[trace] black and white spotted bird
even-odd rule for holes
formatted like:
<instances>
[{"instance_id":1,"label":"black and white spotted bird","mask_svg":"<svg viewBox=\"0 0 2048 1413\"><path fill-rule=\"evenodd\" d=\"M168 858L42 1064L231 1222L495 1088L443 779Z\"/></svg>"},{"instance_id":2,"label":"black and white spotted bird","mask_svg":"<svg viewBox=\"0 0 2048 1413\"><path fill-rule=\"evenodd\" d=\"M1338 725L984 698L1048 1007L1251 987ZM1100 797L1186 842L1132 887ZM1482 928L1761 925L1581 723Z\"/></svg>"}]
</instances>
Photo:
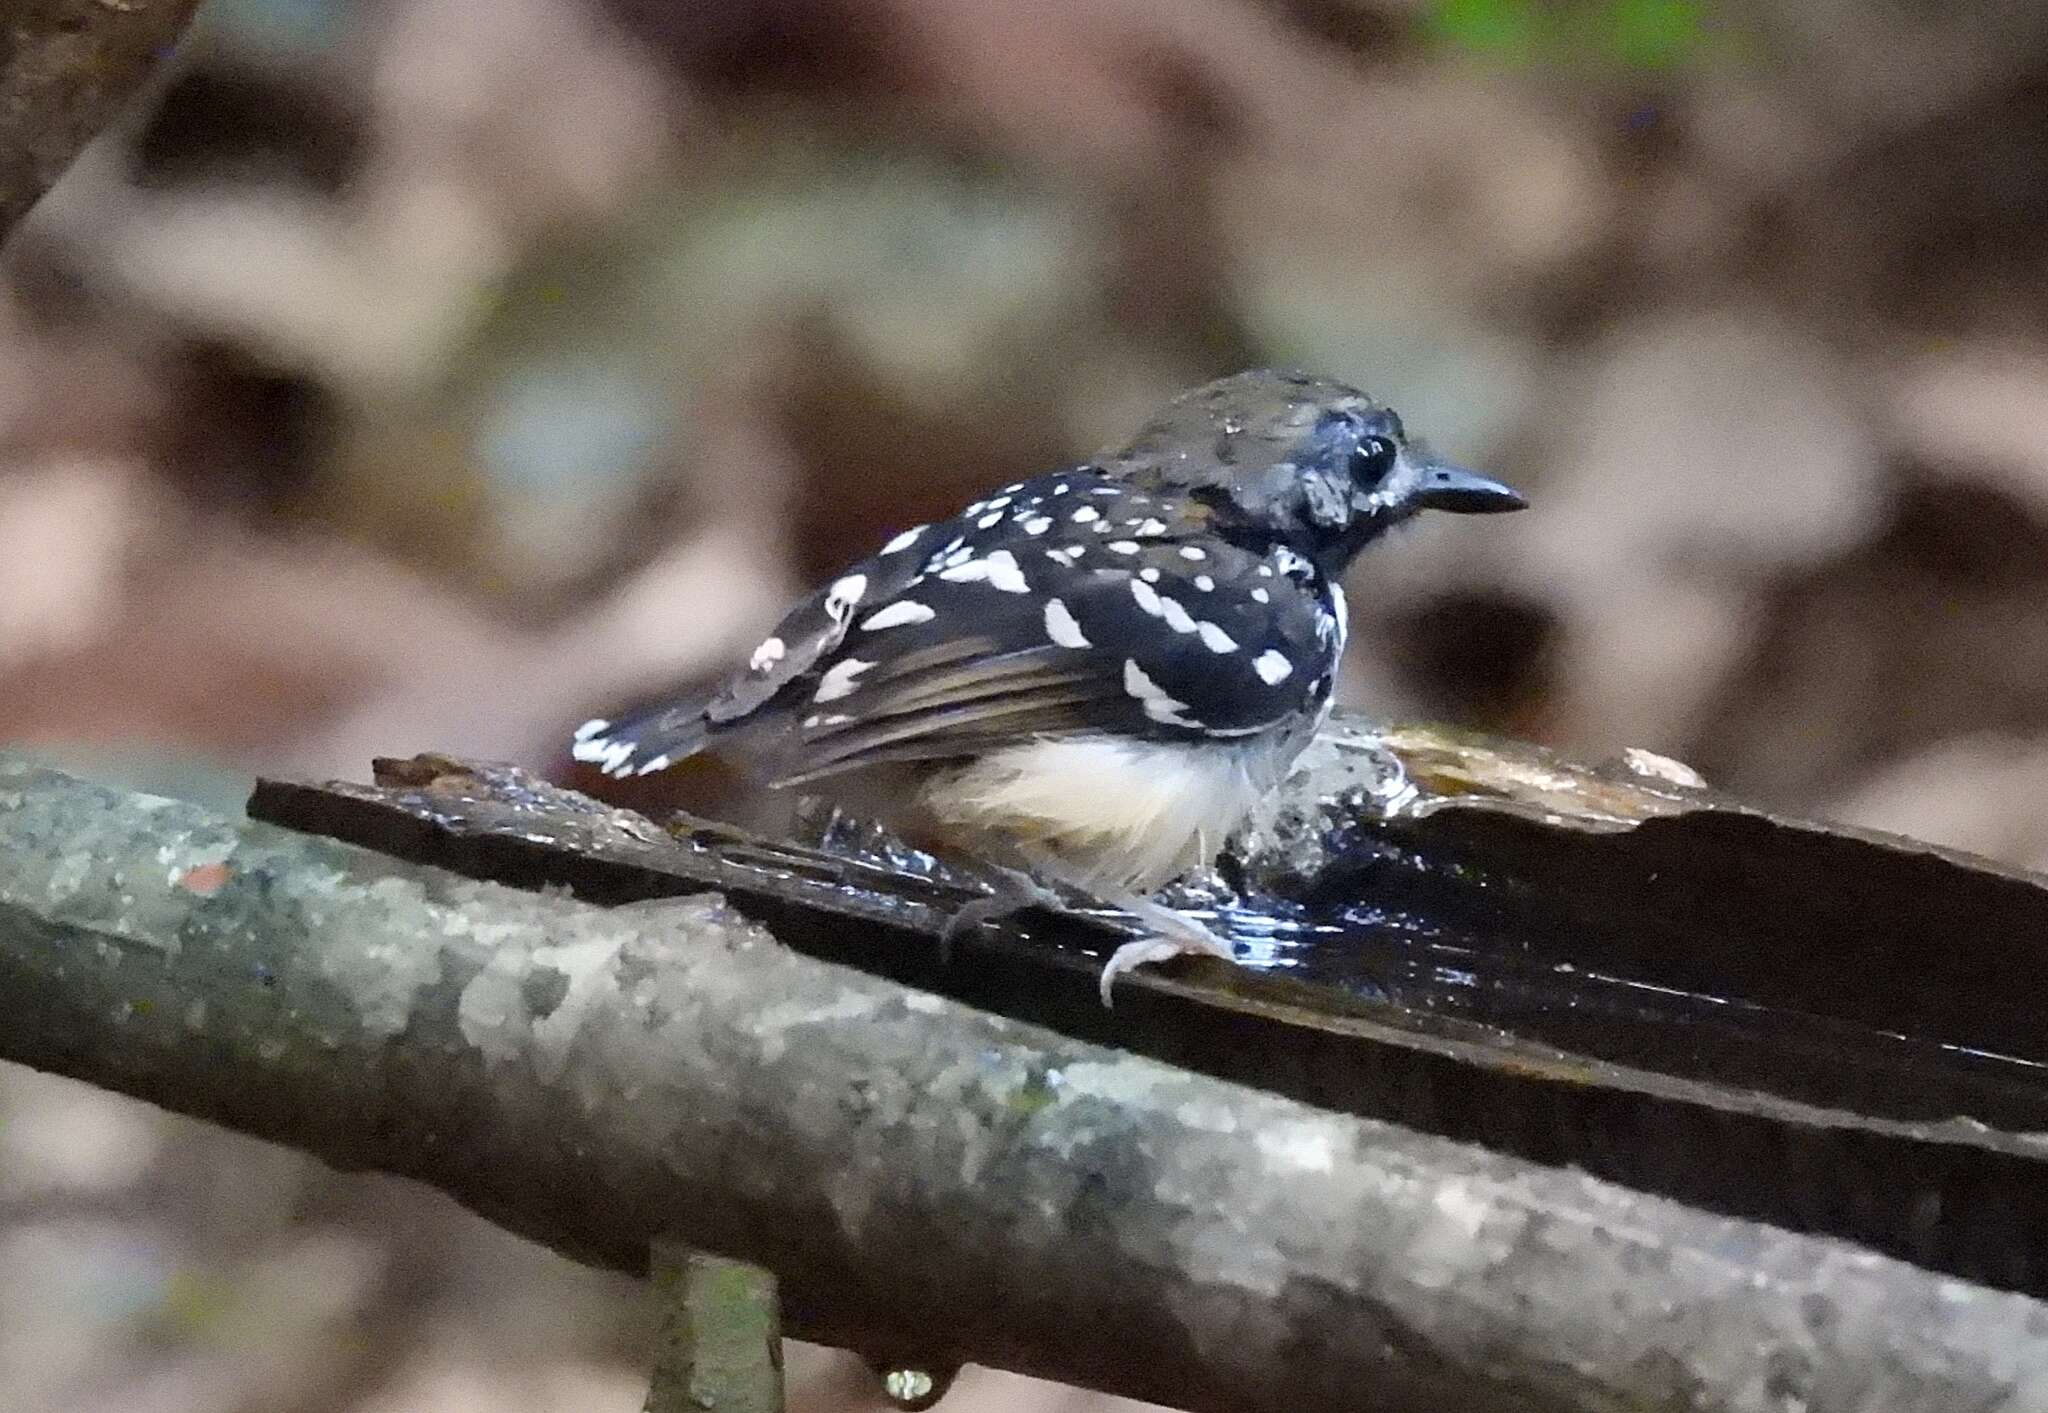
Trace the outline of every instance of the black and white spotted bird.
<instances>
[{"instance_id":1,"label":"black and white spotted bird","mask_svg":"<svg viewBox=\"0 0 2048 1413\"><path fill-rule=\"evenodd\" d=\"M590 721L576 733L574 755L615 775L646 774L709 750L775 786L811 785L954 855L965 854L1018 881L1016 903L1039 900L1026 878L1058 883L1126 909L1156 934L1120 948L1102 974L1103 999L1119 971L1186 951L1232 954L1208 929L1146 896L1184 872L1208 862L1261 796L1275 785L1327 715L1347 624L1340 575L1367 544L1425 508L1470 514L1522 508L1510 487L1430 457L1390 410L1348 385L1296 373L1258 370L1220 379L1174 399L1124 447L1067 470L1003 487L942 522L908 528L798 605L716 691L618 722Z\"/></svg>"}]
</instances>

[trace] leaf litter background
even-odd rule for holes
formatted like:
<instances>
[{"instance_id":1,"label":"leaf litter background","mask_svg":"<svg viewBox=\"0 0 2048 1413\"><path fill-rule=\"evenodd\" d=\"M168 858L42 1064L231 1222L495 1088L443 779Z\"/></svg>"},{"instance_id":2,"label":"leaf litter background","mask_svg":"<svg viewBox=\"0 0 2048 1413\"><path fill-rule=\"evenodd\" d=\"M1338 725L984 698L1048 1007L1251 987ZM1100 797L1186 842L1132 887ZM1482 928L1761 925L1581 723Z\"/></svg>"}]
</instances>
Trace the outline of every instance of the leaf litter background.
<instances>
[{"instance_id":1,"label":"leaf litter background","mask_svg":"<svg viewBox=\"0 0 2048 1413\"><path fill-rule=\"evenodd\" d=\"M1359 567L1347 699L1392 715L1434 714L1533 737L1589 757L1646 745L1762 801L2048 865L2048 10L2018 0L1966 7L1838 0L1270 0L731 0L216 0L145 103L91 149L13 242L0 314L0 736L92 775L236 807L252 772L363 776L369 756L437 748L555 767L574 722L717 671L806 583L912 520L1116 438L1173 389L1249 363L1292 362L1362 383L1448 451L1526 487L1537 508L1511 522L1432 521ZM79 1085L0 1068L0 1407L16 1411L637 1409L648 1320L634 1284L581 1270L400 1182L349 1176ZM964 1412L1108 1407L1114 1400L972 1370L948 1405ZM872 1383L843 1355L793 1350L794 1408L873 1407ZM734 783L701 774L614 790L613 799L746 812Z\"/></svg>"}]
</instances>

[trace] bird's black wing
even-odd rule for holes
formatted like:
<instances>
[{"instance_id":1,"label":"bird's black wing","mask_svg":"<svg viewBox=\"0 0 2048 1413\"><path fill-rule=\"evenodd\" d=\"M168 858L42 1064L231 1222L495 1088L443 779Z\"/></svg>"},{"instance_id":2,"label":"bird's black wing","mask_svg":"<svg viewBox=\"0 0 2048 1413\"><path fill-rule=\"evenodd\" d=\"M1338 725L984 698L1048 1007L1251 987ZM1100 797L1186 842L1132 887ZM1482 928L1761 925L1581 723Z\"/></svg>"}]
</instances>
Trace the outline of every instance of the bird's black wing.
<instances>
[{"instance_id":1,"label":"bird's black wing","mask_svg":"<svg viewBox=\"0 0 2048 1413\"><path fill-rule=\"evenodd\" d=\"M1070 474L1028 486L996 522L946 537L891 600L865 605L846 634L747 731L739 752L776 783L792 783L892 760L970 757L1038 736L1093 732L1170 741L1240 739L1282 726L1326 700L1343 633L1338 608L1311 566L1281 550L1265 557L1212 539L1198 521L1170 519L1151 499L1099 477Z\"/></svg>"},{"instance_id":2,"label":"bird's black wing","mask_svg":"<svg viewBox=\"0 0 2048 1413\"><path fill-rule=\"evenodd\" d=\"M1101 731L1142 738L1188 741L1250 737L1321 705L1342 643L1341 612L1311 566L1283 550L1264 556L1214 540L1184 509L1084 468L1013 486L854 568L792 612L743 670L709 699L590 731L576 749L618 773L658 768L708 743L774 783L787 784L894 760L968 757L1036 736Z\"/></svg>"},{"instance_id":3,"label":"bird's black wing","mask_svg":"<svg viewBox=\"0 0 2048 1413\"><path fill-rule=\"evenodd\" d=\"M611 775L645 774L662 769L702 750L717 733L770 708L779 693L799 694L845 637L863 605L889 601L917 576L932 544L940 543L944 526L920 525L896 535L875 555L848 570L798 604L753 651L747 665L706 695L672 703L621 721L592 720L575 733L574 758L597 764Z\"/></svg>"}]
</instances>

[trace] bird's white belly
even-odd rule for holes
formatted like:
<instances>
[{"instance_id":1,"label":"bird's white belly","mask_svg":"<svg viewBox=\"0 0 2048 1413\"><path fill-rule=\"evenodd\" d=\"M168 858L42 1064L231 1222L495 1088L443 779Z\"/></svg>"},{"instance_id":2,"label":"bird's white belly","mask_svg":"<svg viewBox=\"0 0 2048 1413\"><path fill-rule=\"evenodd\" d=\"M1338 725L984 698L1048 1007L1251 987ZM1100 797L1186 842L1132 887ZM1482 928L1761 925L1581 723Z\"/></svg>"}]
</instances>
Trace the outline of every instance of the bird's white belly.
<instances>
[{"instance_id":1,"label":"bird's white belly","mask_svg":"<svg viewBox=\"0 0 2048 1413\"><path fill-rule=\"evenodd\" d=\"M919 802L944 829L1051 848L1089 882L1149 892L1191 868L1207 863L1272 783L1286 762L1275 743L1263 741L1221 748L1213 744L1182 745L1103 736L1043 737L999 750L928 782Z\"/></svg>"}]
</instances>

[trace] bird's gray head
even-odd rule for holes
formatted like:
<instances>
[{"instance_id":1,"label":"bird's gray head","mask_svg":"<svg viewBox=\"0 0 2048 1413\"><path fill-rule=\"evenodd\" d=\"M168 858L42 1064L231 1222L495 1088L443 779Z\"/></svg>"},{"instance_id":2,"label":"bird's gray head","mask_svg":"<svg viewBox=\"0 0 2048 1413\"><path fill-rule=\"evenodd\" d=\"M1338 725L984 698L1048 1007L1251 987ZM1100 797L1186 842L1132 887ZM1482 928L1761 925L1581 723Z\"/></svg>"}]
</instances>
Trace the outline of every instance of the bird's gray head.
<instances>
[{"instance_id":1,"label":"bird's gray head","mask_svg":"<svg viewBox=\"0 0 2048 1413\"><path fill-rule=\"evenodd\" d=\"M1519 509L1526 505L1519 493L1496 481L1436 459L1419 443L1409 439L1397 414L1358 390L1331 380L1283 370L1253 370L1212 381L1173 400L1124 447L1097 459L1106 470L1139 486L1189 495L1211 508L1217 532L1282 539L1334 573L1377 535L1424 509L1481 514Z\"/></svg>"}]
</instances>

